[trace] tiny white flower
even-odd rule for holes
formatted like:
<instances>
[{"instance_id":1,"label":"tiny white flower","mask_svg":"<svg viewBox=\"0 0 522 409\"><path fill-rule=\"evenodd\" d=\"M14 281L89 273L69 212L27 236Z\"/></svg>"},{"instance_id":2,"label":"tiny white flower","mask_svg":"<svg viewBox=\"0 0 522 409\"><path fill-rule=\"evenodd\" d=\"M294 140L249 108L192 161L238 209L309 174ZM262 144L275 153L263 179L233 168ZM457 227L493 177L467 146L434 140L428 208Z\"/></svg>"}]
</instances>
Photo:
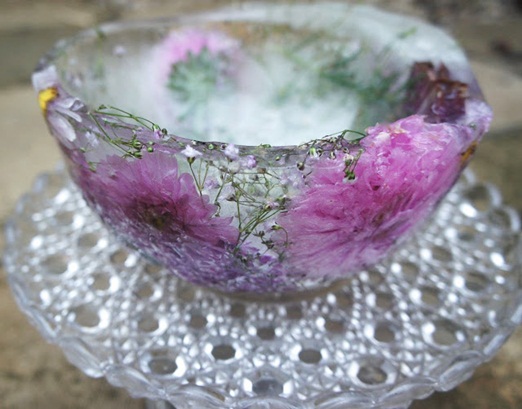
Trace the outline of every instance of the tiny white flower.
<instances>
[{"instance_id":1,"label":"tiny white flower","mask_svg":"<svg viewBox=\"0 0 522 409\"><path fill-rule=\"evenodd\" d=\"M239 157L239 151L237 147L233 144L228 144L224 151L225 156L232 160L237 160Z\"/></svg>"},{"instance_id":2,"label":"tiny white flower","mask_svg":"<svg viewBox=\"0 0 522 409\"><path fill-rule=\"evenodd\" d=\"M95 147L99 145L99 140L97 136L92 132L90 131L88 131L85 133L85 137L90 145L90 146Z\"/></svg>"},{"instance_id":3,"label":"tiny white flower","mask_svg":"<svg viewBox=\"0 0 522 409\"><path fill-rule=\"evenodd\" d=\"M383 132L385 131L381 132L375 137L375 140L378 142L385 142L389 140L390 138L390 133L388 132Z\"/></svg>"},{"instance_id":4,"label":"tiny white flower","mask_svg":"<svg viewBox=\"0 0 522 409\"><path fill-rule=\"evenodd\" d=\"M126 54L127 53L127 49L122 45L116 45L113 50L113 54L118 57L120 57Z\"/></svg>"},{"instance_id":5,"label":"tiny white flower","mask_svg":"<svg viewBox=\"0 0 522 409\"><path fill-rule=\"evenodd\" d=\"M209 190L218 188L220 186L219 182L215 179L207 179L204 184L205 189Z\"/></svg>"},{"instance_id":6,"label":"tiny white flower","mask_svg":"<svg viewBox=\"0 0 522 409\"><path fill-rule=\"evenodd\" d=\"M344 156L344 160L345 162L348 161L352 161L356 158L354 156L348 153L347 152Z\"/></svg>"},{"instance_id":7,"label":"tiny white flower","mask_svg":"<svg viewBox=\"0 0 522 409\"><path fill-rule=\"evenodd\" d=\"M202 155L202 153L196 150L189 145L187 145L183 151L181 151L182 154L188 158L195 158Z\"/></svg>"},{"instance_id":8,"label":"tiny white flower","mask_svg":"<svg viewBox=\"0 0 522 409\"><path fill-rule=\"evenodd\" d=\"M275 201L271 200L267 200L265 203L265 207L271 210L275 209L279 207L279 204Z\"/></svg>"},{"instance_id":9,"label":"tiny white flower","mask_svg":"<svg viewBox=\"0 0 522 409\"><path fill-rule=\"evenodd\" d=\"M389 128L393 136L394 135L399 134L407 132L404 128L402 128L401 124L399 124L395 123L397 124L392 124Z\"/></svg>"},{"instance_id":10,"label":"tiny white flower","mask_svg":"<svg viewBox=\"0 0 522 409\"><path fill-rule=\"evenodd\" d=\"M59 139L67 146L69 146L67 142L73 143L77 138L77 136L74 128L66 118L58 114L51 114L48 120L51 125L54 135Z\"/></svg>"},{"instance_id":11,"label":"tiny white flower","mask_svg":"<svg viewBox=\"0 0 522 409\"><path fill-rule=\"evenodd\" d=\"M257 166L257 162L255 156L251 155L247 155L242 161L242 165L249 169L252 169L256 167Z\"/></svg>"},{"instance_id":12,"label":"tiny white flower","mask_svg":"<svg viewBox=\"0 0 522 409\"><path fill-rule=\"evenodd\" d=\"M155 139L159 140L164 139L165 136L162 131L158 128L157 128L153 130L153 135Z\"/></svg>"}]
</instances>

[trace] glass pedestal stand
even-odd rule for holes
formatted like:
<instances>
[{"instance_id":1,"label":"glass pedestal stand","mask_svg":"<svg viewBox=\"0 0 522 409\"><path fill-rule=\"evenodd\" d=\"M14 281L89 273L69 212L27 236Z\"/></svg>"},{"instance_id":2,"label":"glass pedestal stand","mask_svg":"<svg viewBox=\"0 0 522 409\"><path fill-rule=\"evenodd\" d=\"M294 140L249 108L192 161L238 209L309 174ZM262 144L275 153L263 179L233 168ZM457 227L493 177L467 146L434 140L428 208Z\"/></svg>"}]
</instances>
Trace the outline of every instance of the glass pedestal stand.
<instances>
[{"instance_id":1,"label":"glass pedestal stand","mask_svg":"<svg viewBox=\"0 0 522 409\"><path fill-rule=\"evenodd\" d=\"M504 205L496 188L476 182L468 172L441 205L435 217L416 236L378 266L321 293L283 302L262 302L228 297L182 282L113 240L61 171L39 177L32 191L21 199L6 229L5 264L11 288L19 305L47 340L60 346L69 360L89 376L106 378L113 385L126 388L132 396L149 398L148 408L329 409L405 408L415 399L422 399L437 390L447 391L469 378L478 365L492 357L522 320L522 282L520 278L520 224L516 212Z\"/></svg>"}]
</instances>

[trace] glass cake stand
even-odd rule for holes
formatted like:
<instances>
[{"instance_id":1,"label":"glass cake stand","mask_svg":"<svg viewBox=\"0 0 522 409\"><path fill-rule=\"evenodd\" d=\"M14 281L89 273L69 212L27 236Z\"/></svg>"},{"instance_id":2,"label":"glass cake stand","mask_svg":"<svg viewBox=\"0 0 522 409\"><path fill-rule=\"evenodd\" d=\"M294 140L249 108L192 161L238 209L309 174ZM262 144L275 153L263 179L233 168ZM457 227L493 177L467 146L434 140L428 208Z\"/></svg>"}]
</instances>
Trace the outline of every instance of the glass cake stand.
<instances>
[{"instance_id":1,"label":"glass cake stand","mask_svg":"<svg viewBox=\"0 0 522 409\"><path fill-rule=\"evenodd\" d=\"M323 292L280 302L252 301L225 296L182 282L114 240L86 205L63 171L39 176L32 190L20 200L6 230L5 264L10 285L19 306L47 340L59 346L72 363L91 377L105 377L113 385L126 388L132 396L148 398L148 408L306 409L407 408L414 399L423 399L435 391L448 391L471 376L476 366L490 359L522 321L522 289L520 271L520 224L516 211L504 205L497 190L466 173L425 228L381 264Z\"/></svg>"}]
</instances>

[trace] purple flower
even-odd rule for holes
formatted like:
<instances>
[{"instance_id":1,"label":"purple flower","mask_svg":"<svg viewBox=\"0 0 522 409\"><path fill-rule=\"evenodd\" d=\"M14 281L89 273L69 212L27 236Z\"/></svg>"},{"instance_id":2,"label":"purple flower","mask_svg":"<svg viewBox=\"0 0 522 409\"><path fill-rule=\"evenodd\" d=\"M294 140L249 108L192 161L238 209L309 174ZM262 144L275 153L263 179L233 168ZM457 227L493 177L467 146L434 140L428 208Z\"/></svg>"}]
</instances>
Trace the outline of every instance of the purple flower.
<instances>
[{"instance_id":1,"label":"purple flower","mask_svg":"<svg viewBox=\"0 0 522 409\"><path fill-rule=\"evenodd\" d=\"M185 29L171 32L161 44L156 48L154 59L157 71L156 74L158 79L166 86L174 64L187 61L189 57L197 55L206 50L212 55L216 56L220 54L228 55L233 53L238 49L239 45L238 41L216 31L209 31L197 29Z\"/></svg>"},{"instance_id":2,"label":"purple flower","mask_svg":"<svg viewBox=\"0 0 522 409\"><path fill-rule=\"evenodd\" d=\"M406 103L407 112L426 115L426 121L436 123L441 122L454 121L466 113L466 102L468 95L468 85L464 83L451 79L449 70L443 63L437 68L430 62L421 62L413 65L410 76L413 88Z\"/></svg>"},{"instance_id":3,"label":"purple flower","mask_svg":"<svg viewBox=\"0 0 522 409\"><path fill-rule=\"evenodd\" d=\"M309 272L311 276L340 277L377 261L408 231L424 219L454 182L461 168L468 159L468 149L474 145L474 134L468 125L440 124L427 123L423 116L414 115L388 125L378 125L367 130L367 137L362 140L361 145L364 150L355 169L356 180L347 182L345 174L347 164L341 155L336 159L320 158L313 168L303 192L290 203L288 212L282 213L277 222L282 228L279 234L279 241L287 244L287 259L297 270Z\"/></svg>"},{"instance_id":4,"label":"purple flower","mask_svg":"<svg viewBox=\"0 0 522 409\"><path fill-rule=\"evenodd\" d=\"M142 159L127 159L112 155L97 165L96 171L86 182L88 186L83 186L90 202L97 206L103 219L121 235L131 237L134 245L139 248L148 249L161 248L162 243L174 243L189 239L193 239L212 246L223 248L227 245L234 245L238 237L238 230L230 225L232 218L214 217L217 207L209 203L208 197L199 195L192 176L187 173L179 174L177 160L172 156L157 150L157 152L145 154Z\"/></svg>"},{"instance_id":5,"label":"purple flower","mask_svg":"<svg viewBox=\"0 0 522 409\"><path fill-rule=\"evenodd\" d=\"M84 153L79 149L73 148L69 148L58 141L58 145L62 151L66 166L73 181L81 188L84 195L83 189L89 186L89 181L93 173Z\"/></svg>"},{"instance_id":6,"label":"purple flower","mask_svg":"<svg viewBox=\"0 0 522 409\"><path fill-rule=\"evenodd\" d=\"M82 123L81 116L77 113L83 106L80 100L67 94L62 90L55 66L50 66L44 70L37 72L32 76L33 87L38 93L40 107L47 121L51 133L63 144L70 148L72 148L77 136L76 132L71 122Z\"/></svg>"},{"instance_id":7,"label":"purple flower","mask_svg":"<svg viewBox=\"0 0 522 409\"><path fill-rule=\"evenodd\" d=\"M244 157L243 157L241 161L241 165L247 167L245 168L251 169L255 168L257 165L257 161L254 155L248 155Z\"/></svg>"},{"instance_id":8,"label":"purple flower","mask_svg":"<svg viewBox=\"0 0 522 409\"><path fill-rule=\"evenodd\" d=\"M154 128L152 132L153 139L157 140L161 140L165 138L165 136L162 130L158 128Z\"/></svg>"},{"instance_id":9,"label":"purple flower","mask_svg":"<svg viewBox=\"0 0 522 409\"><path fill-rule=\"evenodd\" d=\"M95 171L90 169L82 152L62 147L76 183L80 186L85 198L89 203L122 240L165 266L175 274L195 284L209 286L225 291L240 291L265 292L295 289L295 285L276 257L259 253L257 248L246 245L235 249L240 231L231 225L232 218L215 217L217 207L211 204L206 196L200 196L190 175L186 173L179 174L177 160L171 155L159 150L144 155L142 159L126 159L119 156L111 156L98 164Z\"/></svg>"},{"instance_id":10,"label":"purple flower","mask_svg":"<svg viewBox=\"0 0 522 409\"><path fill-rule=\"evenodd\" d=\"M228 144L224 150L223 152L225 155L225 156L231 160L235 160L239 159L239 149L233 144Z\"/></svg>"},{"instance_id":11,"label":"purple flower","mask_svg":"<svg viewBox=\"0 0 522 409\"><path fill-rule=\"evenodd\" d=\"M220 187L220 184L218 180L213 178L207 178L204 183L204 189L209 190L211 190L216 189Z\"/></svg>"},{"instance_id":12,"label":"purple flower","mask_svg":"<svg viewBox=\"0 0 522 409\"><path fill-rule=\"evenodd\" d=\"M293 279L294 272L286 271L277 258L258 253L255 247L244 246L236 252L230 251L226 252L221 249L209 246L204 243L194 243L189 240L178 243L167 243L162 254L157 259L162 261L165 265L175 271L177 275L195 284L209 286L227 292L271 293L296 290L298 280Z\"/></svg>"}]
</instances>

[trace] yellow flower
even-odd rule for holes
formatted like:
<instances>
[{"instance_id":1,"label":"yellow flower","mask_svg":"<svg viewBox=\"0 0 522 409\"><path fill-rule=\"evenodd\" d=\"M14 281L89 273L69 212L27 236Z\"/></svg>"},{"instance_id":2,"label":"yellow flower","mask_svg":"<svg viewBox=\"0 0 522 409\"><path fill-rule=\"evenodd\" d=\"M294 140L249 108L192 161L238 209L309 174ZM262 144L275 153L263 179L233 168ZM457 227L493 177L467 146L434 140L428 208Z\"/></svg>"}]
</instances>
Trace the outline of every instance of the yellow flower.
<instances>
[{"instance_id":1,"label":"yellow flower","mask_svg":"<svg viewBox=\"0 0 522 409\"><path fill-rule=\"evenodd\" d=\"M469 162L471 158L474 154L476 150L478 145L478 141L473 141L470 145L465 151L461 153L461 165L464 166Z\"/></svg>"},{"instance_id":2,"label":"yellow flower","mask_svg":"<svg viewBox=\"0 0 522 409\"><path fill-rule=\"evenodd\" d=\"M51 87L43 90L39 92L38 97L39 105L41 109L44 114L46 113L48 104L54 100L58 95L58 91L56 87Z\"/></svg>"}]
</instances>

